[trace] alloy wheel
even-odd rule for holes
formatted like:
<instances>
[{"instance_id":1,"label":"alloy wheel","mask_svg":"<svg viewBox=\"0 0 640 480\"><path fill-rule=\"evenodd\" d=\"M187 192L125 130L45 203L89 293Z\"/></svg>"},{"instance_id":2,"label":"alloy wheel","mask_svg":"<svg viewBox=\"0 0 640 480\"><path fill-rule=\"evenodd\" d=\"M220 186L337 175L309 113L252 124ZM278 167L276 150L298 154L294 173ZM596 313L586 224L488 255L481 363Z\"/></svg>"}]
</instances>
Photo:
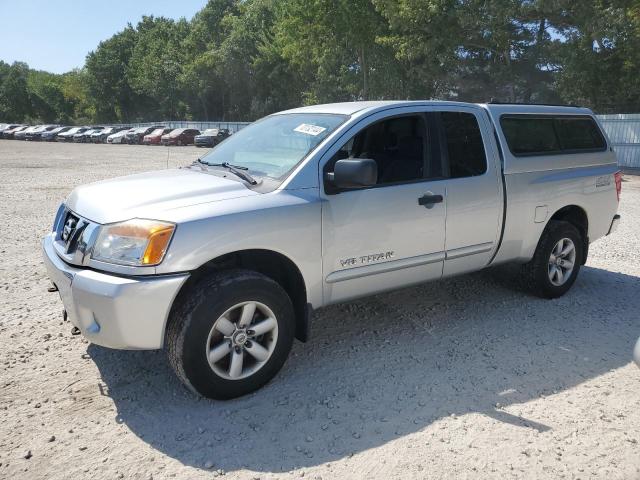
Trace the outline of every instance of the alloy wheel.
<instances>
[{"instance_id":1,"label":"alloy wheel","mask_svg":"<svg viewBox=\"0 0 640 480\"><path fill-rule=\"evenodd\" d=\"M215 322L208 336L206 346L206 354L211 368L218 376L230 380L237 380L249 377L262 368L267 362L275 349L278 337L278 323L274 314L267 306L259 302L250 301L234 305L220 316Z\"/></svg>"},{"instance_id":2,"label":"alloy wheel","mask_svg":"<svg viewBox=\"0 0 640 480\"><path fill-rule=\"evenodd\" d=\"M571 276L574 268L576 257L576 249L572 240L568 238L563 238L557 242L552 251L549 259L548 268L548 273L549 279L554 286L561 286L565 284Z\"/></svg>"}]
</instances>

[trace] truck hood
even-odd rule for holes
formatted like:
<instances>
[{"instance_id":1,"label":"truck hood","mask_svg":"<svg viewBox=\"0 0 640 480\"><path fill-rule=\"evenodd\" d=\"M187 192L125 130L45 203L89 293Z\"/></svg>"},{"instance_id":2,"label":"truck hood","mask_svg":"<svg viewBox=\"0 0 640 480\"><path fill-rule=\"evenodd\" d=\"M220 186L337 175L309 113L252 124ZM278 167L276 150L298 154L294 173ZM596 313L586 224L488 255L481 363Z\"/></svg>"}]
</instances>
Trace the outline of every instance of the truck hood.
<instances>
[{"instance_id":1,"label":"truck hood","mask_svg":"<svg viewBox=\"0 0 640 480\"><path fill-rule=\"evenodd\" d=\"M247 188L244 183L191 169L173 169L138 174L101 181L77 187L70 195L66 202L67 207L83 217L102 224L127 220L132 218L167 219L166 211L192 205L219 201L260 194Z\"/></svg>"}]
</instances>

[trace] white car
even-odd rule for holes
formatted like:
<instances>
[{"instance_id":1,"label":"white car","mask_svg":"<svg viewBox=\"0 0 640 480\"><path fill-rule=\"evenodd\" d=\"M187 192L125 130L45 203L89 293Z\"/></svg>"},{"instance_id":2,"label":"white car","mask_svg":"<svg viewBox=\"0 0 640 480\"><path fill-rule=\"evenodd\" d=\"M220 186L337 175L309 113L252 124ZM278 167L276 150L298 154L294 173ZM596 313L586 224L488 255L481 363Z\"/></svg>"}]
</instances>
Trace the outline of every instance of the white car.
<instances>
[{"instance_id":1,"label":"white car","mask_svg":"<svg viewBox=\"0 0 640 480\"><path fill-rule=\"evenodd\" d=\"M133 129L123 130L118 132L110 135L107 138L107 143L113 144L117 144L126 143L126 134L136 130L136 128L131 128Z\"/></svg>"}]
</instances>

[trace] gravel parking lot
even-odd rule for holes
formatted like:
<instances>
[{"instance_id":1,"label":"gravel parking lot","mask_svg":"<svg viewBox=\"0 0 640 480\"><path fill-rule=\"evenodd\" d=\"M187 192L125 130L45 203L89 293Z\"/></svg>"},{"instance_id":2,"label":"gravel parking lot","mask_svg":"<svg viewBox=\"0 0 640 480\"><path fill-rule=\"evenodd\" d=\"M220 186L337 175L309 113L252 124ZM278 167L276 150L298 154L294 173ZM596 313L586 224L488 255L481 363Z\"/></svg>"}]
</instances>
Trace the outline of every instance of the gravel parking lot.
<instances>
[{"instance_id":1,"label":"gravel parking lot","mask_svg":"<svg viewBox=\"0 0 640 480\"><path fill-rule=\"evenodd\" d=\"M0 141L0 478L92 479L135 478L299 478L414 479L433 478L575 478L640 479L640 370L630 363L633 345L640 333L640 178L625 177L620 211L623 220L619 232L592 245L589 261L569 295L555 301L536 299L517 288L517 270L505 267L381 295L315 312L309 344L296 344L284 369L269 386L247 397L229 402L206 401L187 392L175 379L162 352L132 352L107 350L70 335L71 324L62 321L60 301L55 293L47 293L48 283L38 242L50 227L57 206L76 185L139 171L186 165L205 152L199 149L109 145L52 144Z\"/></svg>"}]
</instances>

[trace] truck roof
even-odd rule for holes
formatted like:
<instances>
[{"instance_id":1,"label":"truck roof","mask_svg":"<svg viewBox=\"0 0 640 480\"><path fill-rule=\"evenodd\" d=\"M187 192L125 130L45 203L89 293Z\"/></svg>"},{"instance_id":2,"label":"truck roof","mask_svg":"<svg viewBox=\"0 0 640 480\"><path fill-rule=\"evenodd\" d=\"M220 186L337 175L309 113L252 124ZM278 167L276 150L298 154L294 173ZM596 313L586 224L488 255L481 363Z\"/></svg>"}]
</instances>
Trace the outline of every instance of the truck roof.
<instances>
[{"instance_id":1,"label":"truck roof","mask_svg":"<svg viewBox=\"0 0 640 480\"><path fill-rule=\"evenodd\" d=\"M301 113L310 113L351 115L366 110L376 110L391 107L413 106L417 105L440 106L471 106L483 108L497 115L509 113L548 114L552 113L573 114L585 114L592 115L591 110L582 107L566 106L523 104L511 104L489 103L480 104L448 101L430 100L416 100L412 101L364 101L348 102L324 104L302 107L280 112L278 114Z\"/></svg>"}]
</instances>

